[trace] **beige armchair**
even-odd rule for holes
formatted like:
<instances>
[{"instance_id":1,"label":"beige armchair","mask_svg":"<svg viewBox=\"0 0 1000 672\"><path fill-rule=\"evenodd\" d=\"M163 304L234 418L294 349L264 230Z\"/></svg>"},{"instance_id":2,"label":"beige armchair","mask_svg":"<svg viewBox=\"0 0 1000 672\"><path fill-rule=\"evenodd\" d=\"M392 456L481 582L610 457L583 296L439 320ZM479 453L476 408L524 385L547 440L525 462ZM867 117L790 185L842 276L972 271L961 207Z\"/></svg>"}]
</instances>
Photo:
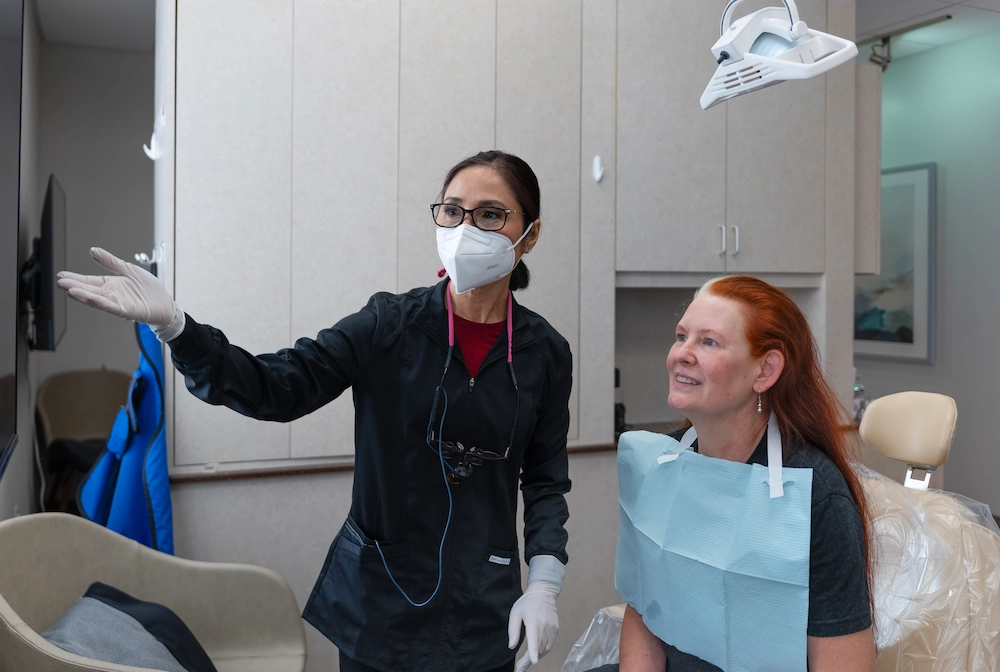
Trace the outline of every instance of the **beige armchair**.
<instances>
[{"instance_id":1,"label":"beige armchair","mask_svg":"<svg viewBox=\"0 0 1000 672\"><path fill-rule=\"evenodd\" d=\"M78 513L75 499L80 481L99 454L102 445L107 439L119 408L126 403L132 375L112 370L75 370L50 375L39 387L35 402L36 429L41 467L45 470L46 488L43 494L44 510ZM84 464L67 463L56 473L51 473L50 448L53 442L60 439L96 444L96 453L88 454Z\"/></svg>"},{"instance_id":2,"label":"beige armchair","mask_svg":"<svg viewBox=\"0 0 1000 672\"><path fill-rule=\"evenodd\" d=\"M190 561L159 553L82 518L59 513L28 515L0 522L0 670L23 672L138 672L142 669L90 660L58 649L41 637L95 580L107 583L137 598L166 605L184 621L203 646L219 672L303 672L306 661L306 640L298 604L288 584L276 572L256 566Z\"/></svg>"}]
</instances>

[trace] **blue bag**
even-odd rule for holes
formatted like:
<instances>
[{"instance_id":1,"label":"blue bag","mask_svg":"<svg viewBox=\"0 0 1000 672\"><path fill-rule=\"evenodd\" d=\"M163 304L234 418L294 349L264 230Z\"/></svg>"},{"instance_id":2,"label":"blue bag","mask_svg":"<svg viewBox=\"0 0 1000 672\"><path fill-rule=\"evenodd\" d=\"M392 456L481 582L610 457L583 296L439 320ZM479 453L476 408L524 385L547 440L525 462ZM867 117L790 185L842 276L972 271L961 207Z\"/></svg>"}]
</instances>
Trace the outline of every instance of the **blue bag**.
<instances>
[{"instance_id":1,"label":"blue bag","mask_svg":"<svg viewBox=\"0 0 1000 672\"><path fill-rule=\"evenodd\" d=\"M149 547L170 554L174 552L169 478L166 453L162 346L147 325L136 323L136 335L140 349L139 365L133 376L125 405L119 410L105 449L94 466L81 483L78 493L78 506L82 516Z\"/></svg>"}]
</instances>

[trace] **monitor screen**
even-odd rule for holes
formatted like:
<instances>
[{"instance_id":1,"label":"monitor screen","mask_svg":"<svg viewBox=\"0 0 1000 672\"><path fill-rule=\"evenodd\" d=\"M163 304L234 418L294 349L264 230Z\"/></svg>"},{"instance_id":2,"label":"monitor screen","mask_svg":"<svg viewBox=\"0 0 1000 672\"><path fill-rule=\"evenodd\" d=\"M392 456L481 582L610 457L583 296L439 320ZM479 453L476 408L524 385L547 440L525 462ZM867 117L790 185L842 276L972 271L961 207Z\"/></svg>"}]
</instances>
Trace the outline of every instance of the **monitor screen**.
<instances>
[{"instance_id":1,"label":"monitor screen","mask_svg":"<svg viewBox=\"0 0 1000 672\"><path fill-rule=\"evenodd\" d=\"M67 268L66 257L66 194L55 176L50 174L43 206L41 224L41 234L36 251L36 255L39 265L37 281L38 285L38 303L35 307L33 350L54 350L66 331L67 297L65 292L55 290L55 274Z\"/></svg>"},{"instance_id":2,"label":"monitor screen","mask_svg":"<svg viewBox=\"0 0 1000 672\"><path fill-rule=\"evenodd\" d=\"M16 429L17 407L16 399L18 300L19 203L22 19L22 0L0 0L0 479L2 477L17 441Z\"/></svg>"}]
</instances>

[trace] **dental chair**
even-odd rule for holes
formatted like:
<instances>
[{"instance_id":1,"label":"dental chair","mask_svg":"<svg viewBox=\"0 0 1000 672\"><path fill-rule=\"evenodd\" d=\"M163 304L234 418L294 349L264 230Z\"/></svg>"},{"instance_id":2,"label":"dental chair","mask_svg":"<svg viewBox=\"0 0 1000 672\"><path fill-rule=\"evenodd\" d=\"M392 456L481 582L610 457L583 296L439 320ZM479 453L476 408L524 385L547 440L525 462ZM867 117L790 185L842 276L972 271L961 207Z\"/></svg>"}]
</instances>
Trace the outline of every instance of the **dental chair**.
<instances>
[{"instance_id":1,"label":"dental chair","mask_svg":"<svg viewBox=\"0 0 1000 672\"><path fill-rule=\"evenodd\" d=\"M859 428L860 439L882 455L908 464L903 486L865 467L859 470L871 514L875 628L879 672L968 672L1000 669L1000 531L987 506L957 494L928 489L931 473L948 459L958 416L954 400L944 395L920 392L903 392L875 399L866 409ZM923 479L913 477L915 472L924 474Z\"/></svg>"},{"instance_id":2,"label":"dental chair","mask_svg":"<svg viewBox=\"0 0 1000 672\"><path fill-rule=\"evenodd\" d=\"M306 663L306 638L297 601L286 581L272 570L254 566L184 560L152 550L83 518L61 513L44 513L17 517L0 522L0 670L16 672L153 672L146 669L102 662L73 654L56 647L39 635L54 624L95 581L103 582L136 598L164 605L174 611L193 633L219 672L304 672Z\"/></svg>"},{"instance_id":3,"label":"dental chair","mask_svg":"<svg viewBox=\"0 0 1000 672\"><path fill-rule=\"evenodd\" d=\"M908 465L904 486L862 465L856 465L868 503L871 532L876 645L878 650L877 672L977 672L1000 669L1000 531L987 506L957 494L927 488L931 474L948 459L957 420L955 400L944 395L919 392L903 392L876 399L869 404L858 429L861 440L880 454ZM602 608L574 646L561 672L583 672L618 660L618 642L624 605Z\"/></svg>"}]
</instances>

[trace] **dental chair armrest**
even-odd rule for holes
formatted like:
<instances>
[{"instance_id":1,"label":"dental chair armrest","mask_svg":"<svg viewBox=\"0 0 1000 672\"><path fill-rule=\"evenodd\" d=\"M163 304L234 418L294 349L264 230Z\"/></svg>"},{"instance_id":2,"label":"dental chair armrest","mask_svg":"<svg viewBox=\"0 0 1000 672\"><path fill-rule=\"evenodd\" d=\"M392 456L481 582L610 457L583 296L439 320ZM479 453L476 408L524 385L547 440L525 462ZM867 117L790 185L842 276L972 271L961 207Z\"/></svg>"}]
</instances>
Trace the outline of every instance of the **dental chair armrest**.
<instances>
[{"instance_id":1,"label":"dental chair armrest","mask_svg":"<svg viewBox=\"0 0 1000 672\"><path fill-rule=\"evenodd\" d=\"M227 657L241 657L251 654L291 656L305 655L305 633L297 601L288 583L274 571L258 566L190 561L151 552L141 557L139 574L145 600L154 598L173 609L189 627L212 658Z\"/></svg>"}]
</instances>

